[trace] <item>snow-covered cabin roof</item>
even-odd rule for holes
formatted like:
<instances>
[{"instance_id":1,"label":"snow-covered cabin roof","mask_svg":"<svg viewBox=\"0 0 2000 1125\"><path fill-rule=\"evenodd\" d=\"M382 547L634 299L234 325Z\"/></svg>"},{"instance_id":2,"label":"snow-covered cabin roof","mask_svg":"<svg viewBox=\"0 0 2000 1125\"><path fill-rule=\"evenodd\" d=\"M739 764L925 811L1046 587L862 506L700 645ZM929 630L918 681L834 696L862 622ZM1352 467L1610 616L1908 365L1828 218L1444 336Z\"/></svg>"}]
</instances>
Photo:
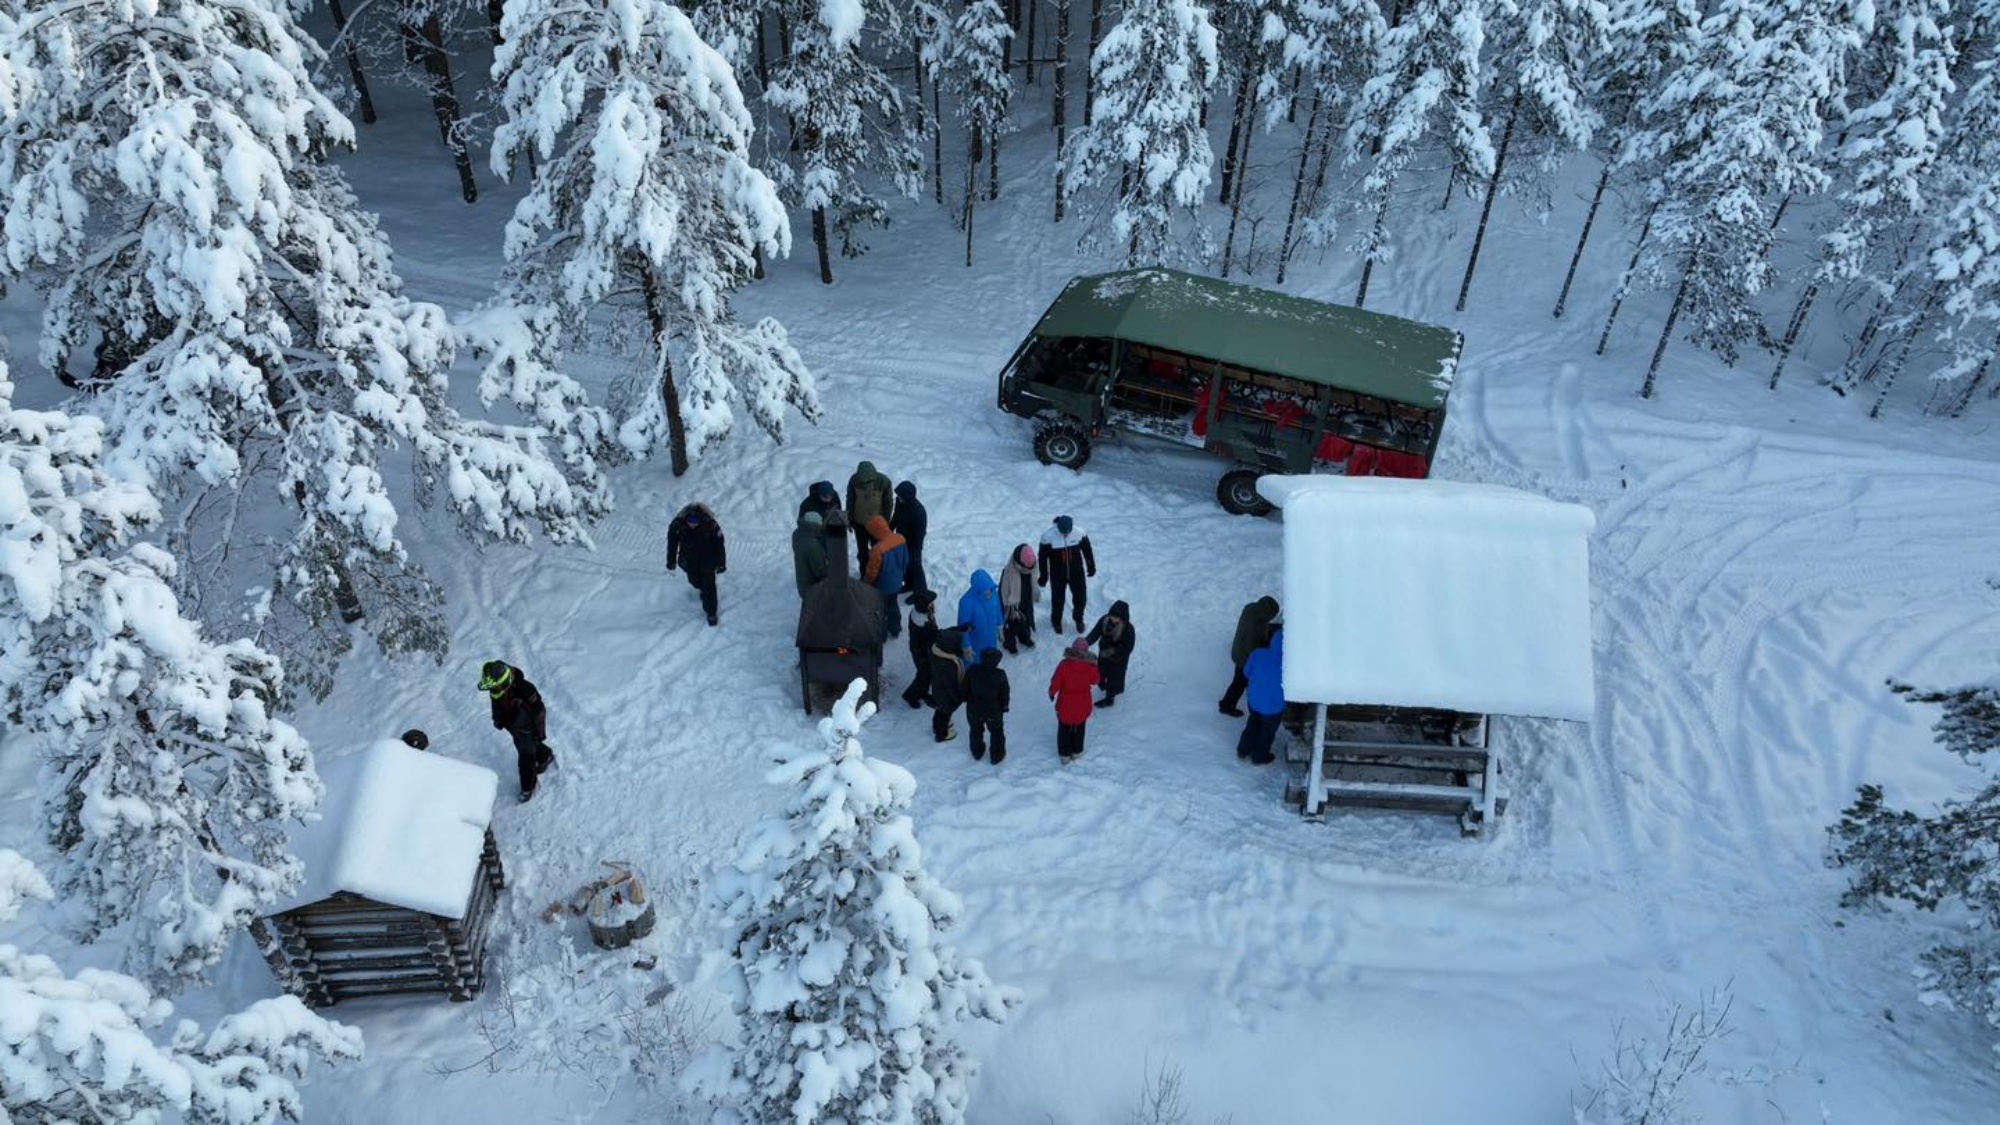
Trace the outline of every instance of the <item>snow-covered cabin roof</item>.
<instances>
[{"instance_id":1,"label":"snow-covered cabin roof","mask_svg":"<svg viewBox=\"0 0 2000 1125\"><path fill-rule=\"evenodd\" d=\"M1595 523L1590 509L1499 486L1430 480L1271 475L1259 479L1259 492L1283 509L1283 675L1286 698L1297 702L1432 707L1465 712L1589 720L1594 709L1587 544Z\"/></svg>"},{"instance_id":2,"label":"snow-covered cabin roof","mask_svg":"<svg viewBox=\"0 0 2000 1125\"><path fill-rule=\"evenodd\" d=\"M342 891L387 904L453 919L461 917L470 897L498 788L497 773L485 767L418 750L394 740L382 740L357 753L324 762L319 771L326 790L319 821L290 829L291 845L306 867L299 891L270 911L275 914L319 901Z\"/></svg>"}]
</instances>

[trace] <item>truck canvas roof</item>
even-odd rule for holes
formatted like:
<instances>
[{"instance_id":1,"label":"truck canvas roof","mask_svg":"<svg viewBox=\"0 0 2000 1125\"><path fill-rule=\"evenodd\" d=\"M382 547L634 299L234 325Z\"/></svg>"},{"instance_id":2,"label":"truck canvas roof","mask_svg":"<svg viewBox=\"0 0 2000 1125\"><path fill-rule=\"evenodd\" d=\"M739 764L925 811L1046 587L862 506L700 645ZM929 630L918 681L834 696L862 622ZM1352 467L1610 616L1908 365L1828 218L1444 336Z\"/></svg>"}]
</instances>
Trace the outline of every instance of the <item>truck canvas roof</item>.
<instances>
[{"instance_id":1,"label":"truck canvas roof","mask_svg":"<svg viewBox=\"0 0 2000 1125\"><path fill-rule=\"evenodd\" d=\"M1067 285L1035 327L1037 337L1113 338L1226 361L1234 365L1428 409L1443 407L1455 374L1462 338L1456 331L1395 316L1333 304L1159 267L1152 267L1076 278Z\"/></svg>"}]
</instances>

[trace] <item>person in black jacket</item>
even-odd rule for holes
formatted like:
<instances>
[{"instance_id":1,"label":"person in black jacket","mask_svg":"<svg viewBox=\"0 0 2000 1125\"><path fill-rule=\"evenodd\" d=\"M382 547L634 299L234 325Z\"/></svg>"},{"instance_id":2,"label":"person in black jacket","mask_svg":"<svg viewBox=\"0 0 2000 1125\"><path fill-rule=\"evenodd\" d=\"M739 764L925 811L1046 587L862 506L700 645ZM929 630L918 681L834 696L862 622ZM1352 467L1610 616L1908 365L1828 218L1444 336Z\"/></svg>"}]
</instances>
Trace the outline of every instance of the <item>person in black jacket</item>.
<instances>
[{"instance_id":1,"label":"person in black jacket","mask_svg":"<svg viewBox=\"0 0 2000 1125\"><path fill-rule=\"evenodd\" d=\"M521 801L525 802L533 796L540 775L555 764L555 756L544 740L546 731L546 708L536 688L519 669L503 661L491 660L483 665L479 687L489 694L493 727L508 732L516 749Z\"/></svg>"},{"instance_id":2,"label":"person in black jacket","mask_svg":"<svg viewBox=\"0 0 2000 1125\"><path fill-rule=\"evenodd\" d=\"M829 574L848 576L847 561L849 524L839 491L831 481L821 480L813 483L798 509L801 516L809 512L817 513L821 519L821 528L825 536L825 548Z\"/></svg>"},{"instance_id":3,"label":"person in black jacket","mask_svg":"<svg viewBox=\"0 0 2000 1125\"><path fill-rule=\"evenodd\" d=\"M931 701L932 665L931 650L937 639L938 627L934 614L936 594L925 590L913 594L909 622L908 643L914 667L914 678L902 696L911 709L919 709Z\"/></svg>"},{"instance_id":4,"label":"person in black jacket","mask_svg":"<svg viewBox=\"0 0 2000 1125\"><path fill-rule=\"evenodd\" d=\"M970 731L970 749L974 760L984 759L987 749L987 735L991 736L991 762L997 766L1004 760L1006 749L1004 717L1010 706L1010 690L1007 674L1000 666L1002 657L999 650L989 648L982 653L978 664L968 671L965 684L965 708Z\"/></svg>"},{"instance_id":5,"label":"person in black jacket","mask_svg":"<svg viewBox=\"0 0 2000 1125\"><path fill-rule=\"evenodd\" d=\"M681 570L700 595L701 605L709 625L718 625L718 598L715 577L726 572L726 545L723 533L713 515L704 505L694 503L686 506L675 516L669 530L666 566L669 571Z\"/></svg>"},{"instance_id":6,"label":"person in black jacket","mask_svg":"<svg viewBox=\"0 0 2000 1125\"><path fill-rule=\"evenodd\" d=\"M1103 694L1095 703L1101 708L1114 705L1116 696L1125 691L1127 667L1136 642L1136 632L1130 620L1129 605L1123 601L1116 601L1087 634L1086 640L1096 647Z\"/></svg>"},{"instance_id":7,"label":"person in black jacket","mask_svg":"<svg viewBox=\"0 0 2000 1125\"><path fill-rule=\"evenodd\" d=\"M961 625L938 630L930 652L932 667L930 687L934 710L932 724L935 740L940 743L952 740L957 735L952 720L953 714L964 700L963 689L965 666L966 629Z\"/></svg>"},{"instance_id":8,"label":"person in black jacket","mask_svg":"<svg viewBox=\"0 0 2000 1125\"><path fill-rule=\"evenodd\" d=\"M1083 630L1086 599L1086 577L1095 577L1096 563L1089 538L1075 528L1072 517L1060 514L1040 538L1037 562L1039 586L1052 586L1051 597L1052 628L1055 633L1061 634L1066 592L1071 597L1074 627L1080 634Z\"/></svg>"},{"instance_id":9,"label":"person in black jacket","mask_svg":"<svg viewBox=\"0 0 2000 1125\"><path fill-rule=\"evenodd\" d=\"M922 558L924 542L927 532L927 511L917 498L917 488L913 481L903 481L895 486L896 501L890 523L891 529L904 537L909 553L909 558L903 586L903 591L913 593L928 589Z\"/></svg>"}]
</instances>

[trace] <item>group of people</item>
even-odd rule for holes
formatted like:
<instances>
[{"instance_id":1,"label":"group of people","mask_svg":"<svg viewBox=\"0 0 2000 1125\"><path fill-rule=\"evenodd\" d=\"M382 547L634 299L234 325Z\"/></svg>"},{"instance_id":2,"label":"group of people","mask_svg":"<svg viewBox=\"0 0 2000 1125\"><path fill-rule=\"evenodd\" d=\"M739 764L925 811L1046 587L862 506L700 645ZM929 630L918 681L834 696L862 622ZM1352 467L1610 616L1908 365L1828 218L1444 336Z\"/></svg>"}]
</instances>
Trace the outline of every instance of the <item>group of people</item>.
<instances>
[{"instance_id":1,"label":"group of people","mask_svg":"<svg viewBox=\"0 0 2000 1125\"><path fill-rule=\"evenodd\" d=\"M913 481L894 483L870 461L861 461L842 494L830 480L815 481L800 504L791 543L795 582L801 598L828 576L847 576L847 537L853 532L856 574L882 596L888 636L903 634L900 598L909 594L908 645L915 674L902 696L911 709L931 706L933 738L942 744L958 737L953 717L964 708L972 757L999 765L1007 754L1005 718L1011 707L1011 687L1002 657L1035 648L1040 590L1049 589L1050 629L1061 636L1066 617L1077 635L1064 650L1047 686L1057 719L1058 758L1067 765L1084 751L1086 727L1097 708L1113 706L1124 691L1137 636L1128 602L1116 601L1085 631L1089 579L1096 578L1097 560L1090 540L1069 514L1057 515L1035 543L1020 543L1010 552L997 580L985 569L974 570L950 626L940 620L922 560L929 518ZM1242 718L1246 692L1249 710L1236 755L1260 765L1273 761L1272 747L1284 710L1279 602L1268 595L1243 607L1232 642L1233 678L1217 707L1222 713ZM556 763L546 740L546 709L536 688L516 666L495 659L483 666L479 687L490 694L493 726L508 733L516 748L522 802L531 799L541 775ZM667 570L681 572L696 591L708 625L720 624L716 578L727 571L726 536L711 509L692 502L676 513L667 533Z\"/></svg>"}]
</instances>

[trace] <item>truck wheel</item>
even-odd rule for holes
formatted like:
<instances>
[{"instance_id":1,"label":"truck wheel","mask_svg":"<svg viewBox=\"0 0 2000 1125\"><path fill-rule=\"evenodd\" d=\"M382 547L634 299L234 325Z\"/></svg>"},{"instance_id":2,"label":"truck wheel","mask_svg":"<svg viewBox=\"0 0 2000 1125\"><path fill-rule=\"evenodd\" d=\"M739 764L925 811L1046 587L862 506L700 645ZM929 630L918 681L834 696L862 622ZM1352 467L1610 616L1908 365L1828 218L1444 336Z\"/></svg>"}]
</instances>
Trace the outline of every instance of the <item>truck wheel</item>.
<instances>
[{"instance_id":1,"label":"truck wheel","mask_svg":"<svg viewBox=\"0 0 2000 1125\"><path fill-rule=\"evenodd\" d=\"M1231 514L1261 516L1269 513L1274 507L1257 492L1256 483L1261 473L1251 469L1235 469L1223 475L1217 486L1217 499L1222 508Z\"/></svg>"},{"instance_id":2,"label":"truck wheel","mask_svg":"<svg viewBox=\"0 0 2000 1125\"><path fill-rule=\"evenodd\" d=\"M1091 450L1088 436L1076 424L1059 422L1044 426L1036 432L1033 446L1035 454L1042 463L1080 470L1089 458Z\"/></svg>"}]
</instances>

